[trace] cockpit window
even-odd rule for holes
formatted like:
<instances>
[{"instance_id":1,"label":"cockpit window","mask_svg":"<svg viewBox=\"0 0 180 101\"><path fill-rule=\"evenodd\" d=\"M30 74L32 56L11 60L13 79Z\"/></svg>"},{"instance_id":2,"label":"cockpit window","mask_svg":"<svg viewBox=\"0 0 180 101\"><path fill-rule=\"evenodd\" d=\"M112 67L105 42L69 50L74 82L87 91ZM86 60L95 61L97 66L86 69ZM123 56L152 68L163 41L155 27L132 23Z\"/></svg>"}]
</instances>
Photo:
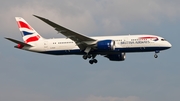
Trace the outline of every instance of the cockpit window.
<instances>
[{"instance_id":1,"label":"cockpit window","mask_svg":"<svg viewBox=\"0 0 180 101\"><path fill-rule=\"evenodd\" d=\"M161 41L167 41L165 39L161 39Z\"/></svg>"}]
</instances>

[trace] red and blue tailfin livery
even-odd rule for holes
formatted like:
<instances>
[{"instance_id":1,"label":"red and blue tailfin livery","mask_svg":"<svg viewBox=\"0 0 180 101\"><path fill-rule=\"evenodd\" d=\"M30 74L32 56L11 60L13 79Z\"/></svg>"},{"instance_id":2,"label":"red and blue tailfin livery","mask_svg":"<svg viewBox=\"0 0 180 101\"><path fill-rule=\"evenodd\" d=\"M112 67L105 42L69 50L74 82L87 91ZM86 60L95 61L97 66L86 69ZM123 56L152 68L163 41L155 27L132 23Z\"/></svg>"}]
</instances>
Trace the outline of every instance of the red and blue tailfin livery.
<instances>
[{"instance_id":1,"label":"red and blue tailfin livery","mask_svg":"<svg viewBox=\"0 0 180 101\"><path fill-rule=\"evenodd\" d=\"M16 19L18 26L22 34L24 42L26 43L33 42L43 39L30 25L29 25L23 18L19 17L14 18Z\"/></svg>"},{"instance_id":2,"label":"red and blue tailfin livery","mask_svg":"<svg viewBox=\"0 0 180 101\"><path fill-rule=\"evenodd\" d=\"M18 18L16 19L18 24L19 28L26 28L30 30L34 30L24 21L25 22L21 21L18 21ZM19 19L21 19L20 17Z\"/></svg>"}]
</instances>

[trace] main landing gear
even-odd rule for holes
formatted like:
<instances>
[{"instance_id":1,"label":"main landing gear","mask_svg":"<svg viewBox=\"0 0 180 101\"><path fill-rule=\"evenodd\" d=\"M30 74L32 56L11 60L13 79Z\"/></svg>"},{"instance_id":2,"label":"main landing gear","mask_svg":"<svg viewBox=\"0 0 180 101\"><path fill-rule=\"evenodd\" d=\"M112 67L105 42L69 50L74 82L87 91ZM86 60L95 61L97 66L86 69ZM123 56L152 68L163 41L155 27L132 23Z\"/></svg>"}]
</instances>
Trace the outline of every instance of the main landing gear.
<instances>
[{"instance_id":1,"label":"main landing gear","mask_svg":"<svg viewBox=\"0 0 180 101\"><path fill-rule=\"evenodd\" d=\"M158 58L157 52L158 53L161 51L157 50L156 50L155 53L154 57L157 58Z\"/></svg>"},{"instance_id":2,"label":"main landing gear","mask_svg":"<svg viewBox=\"0 0 180 101\"><path fill-rule=\"evenodd\" d=\"M87 55L83 55L83 58L84 60L92 58L93 59L89 60L90 65L91 64L96 63L98 62L96 58L95 60L96 55L90 54L85 54Z\"/></svg>"},{"instance_id":3,"label":"main landing gear","mask_svg":"<svg viewBox=\"0 0 180 101\"><path fill-rule=\"evenodd\" d=\"M93 59L89 60L90 65L91 64L99 62L95 59Z\"/></svg>"}]
</instances>

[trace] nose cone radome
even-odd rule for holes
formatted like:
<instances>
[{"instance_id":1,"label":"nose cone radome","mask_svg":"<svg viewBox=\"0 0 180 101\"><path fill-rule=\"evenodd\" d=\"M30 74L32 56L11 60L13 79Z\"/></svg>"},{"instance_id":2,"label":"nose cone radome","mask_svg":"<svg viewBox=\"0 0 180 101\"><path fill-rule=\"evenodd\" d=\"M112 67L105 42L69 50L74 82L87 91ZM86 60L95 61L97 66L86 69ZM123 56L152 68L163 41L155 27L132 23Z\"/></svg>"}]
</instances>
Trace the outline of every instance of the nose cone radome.
<instances>
[{"instance_id":1,"label":"nose cone radome","mask_svg":"<svg viewBox=\"0 0 180 101\"><path fill-rule=\"evenodd\" d=\"M173 47L172 46L168 41L167 46L169 48Z\"/></svg>"}]
</instances>

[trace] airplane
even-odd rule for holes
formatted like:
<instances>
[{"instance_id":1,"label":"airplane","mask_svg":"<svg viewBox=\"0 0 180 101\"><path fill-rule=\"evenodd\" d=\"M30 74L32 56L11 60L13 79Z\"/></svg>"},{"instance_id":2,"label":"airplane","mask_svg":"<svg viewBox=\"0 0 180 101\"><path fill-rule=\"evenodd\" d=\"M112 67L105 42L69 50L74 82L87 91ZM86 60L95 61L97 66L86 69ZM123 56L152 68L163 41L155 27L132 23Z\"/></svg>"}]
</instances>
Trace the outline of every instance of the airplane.
<instances>
[{"instance_id":1,"label":"airplane","mask_svg":"<svg viewBox=\"0 0 180 101\"><path fill-rule=\"evenodd\" d=\"M24 42L20 41L10 38L5 38L17 44L18 45L14 46L16 48L29 51L34 52L52 55L82 55L83 60L89 59L89 64L97 63L98 61L96 58L97 55L101 55L107 58L111 61L124 61L126 56L126 53L135 52L155 52L154 57L157 58L160 51L168 49L172 46L167 40L162 37L154 35L131 35L109 36L105 36L89 37L82 34L77 33L64 27L53 22L45 18L36 15L32 15L39 19L51 26L59 33L63 34L66 38L60 38L46 39L44 38L39 34L21 17L15 17L16 20L20 31L22 35Z\"/></svg>"}]
</instances>

